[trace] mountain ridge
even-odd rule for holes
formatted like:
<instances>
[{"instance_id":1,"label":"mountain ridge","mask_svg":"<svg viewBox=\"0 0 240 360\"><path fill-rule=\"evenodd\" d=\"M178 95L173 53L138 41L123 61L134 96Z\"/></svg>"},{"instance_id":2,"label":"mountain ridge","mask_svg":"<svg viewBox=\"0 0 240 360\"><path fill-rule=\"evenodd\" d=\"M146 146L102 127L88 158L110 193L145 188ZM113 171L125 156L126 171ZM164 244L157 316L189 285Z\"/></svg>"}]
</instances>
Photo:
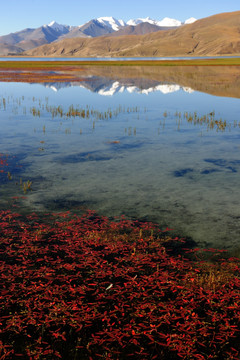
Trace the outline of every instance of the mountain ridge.
<instances>
[{"instance_id":1,"label":"mountain ridge","mask_svg":"<svg viewBox=\"0 0 240 360\"><path fill-rule=\"evenodd\" d=\"M205 56L235 54L240 54L240 41L239 37L240 19L240 11L235 12L224 13L201 19L193 23L184 25L171 30L163 30L143 35L129 35L113 37L109 36L87 39L80 38L76 39L63 40L54 44L44 45L38 48L29 51L23 54L30 56L66 56L89 57L136 57L187 56Z\"/></svg>"},{"instance_id":2,"label":"mountain ridge","mask_svg":"<svg viewBox=\"0 0 240 360\"><path fill-rule=\"evenodd\" d=\"M90 20L82 25L78 26L63 25L58 23L54 20L49 23L36 28L28 28L12 33L6 35L0 36L0 54L4 55L8 55L9 51L18 54L22 53L24 51L29 50L38 46L55 42L68 38L82 37L83 38L89 37L93 38L118 32L129 26L129 21L134 27L142 23L148 23L152 25L158 26L160 30L171 28L184 25L178 20L169 18L165 18L161 21L152 19L148 17L134 20L132 19L126 22L122 20L118 20L113 17L100 17L95 19ZM152 26L142 26L140 33L144 34L157 30ZM196 21L193 17L185 21ZM139 33L139 31L131 31L131 33ZM126 30L124 34L128 34Z\"/></svg>"},{"instance_id":3,"label":"mountain ridge","mask_svg":"<svg viewBox=\"0 0 240 360\"><path fill-rule=\"evenodd\" d=\"M152 24L148 22L143 22L133 26L135 25L128 25L122 28L115 32L113 32L107 35L108 36L113 36L115 37L125 35L143 35L149 33L158 31L163 30L168 30L171 28L162 27Z\"/></svg>"}]
</instances>

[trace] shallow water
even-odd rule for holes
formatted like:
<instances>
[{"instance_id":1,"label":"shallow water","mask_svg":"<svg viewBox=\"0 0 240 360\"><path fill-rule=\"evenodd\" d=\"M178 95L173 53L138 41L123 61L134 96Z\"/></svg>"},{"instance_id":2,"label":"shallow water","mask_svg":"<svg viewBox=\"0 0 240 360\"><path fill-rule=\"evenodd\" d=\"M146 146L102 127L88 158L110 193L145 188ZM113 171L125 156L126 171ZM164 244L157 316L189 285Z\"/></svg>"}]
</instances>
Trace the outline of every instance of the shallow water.
<instances>
[{"instance_id":1,"label":"shallow water","mask_svg":"<svg viewBox=\"0 0 240 360\"><path fill-rule=\"evenodd\" d=\"M42 212L69 210L80 212L88 208L95 209L99 214L112 217L124 214L128 218L147 220L159 223L162 228L171 227L179 236L189 236L201 247L227 248L238 251L240 244L240 211L239 207L240 193L240 135L239 98L216 96L197 91L193 88L174 83L172 79L161 81L154 79L110 77L89 74L82 82L37 84L11 83L0 83L1 164L0 169L0 203L2 208L12 208L17 211ZM66 116L70 106L90 113L89 117ZM62 109L62 114L53 112L59 105Z\"/></svg>"},{"instance_id":2,"label":"shallow water","mask_svg":"<svg viewBox=\"0 0 240 360\"><path fill-rule=\"evenodd\" d=\"M117 58L113 57L98 57L94 58L92 57L88 58L68 57L55 57L57 58L51 57L31 57L15 56L13 57L0 57L0 61L43 61L41 60L48 61L100 61L104 60L115 61L144 60L183 60L206 59L215 58L213 59L230 58L239 58L239 56L214 56L184 57L123 57Z\"/></svg>"}]
</instances>

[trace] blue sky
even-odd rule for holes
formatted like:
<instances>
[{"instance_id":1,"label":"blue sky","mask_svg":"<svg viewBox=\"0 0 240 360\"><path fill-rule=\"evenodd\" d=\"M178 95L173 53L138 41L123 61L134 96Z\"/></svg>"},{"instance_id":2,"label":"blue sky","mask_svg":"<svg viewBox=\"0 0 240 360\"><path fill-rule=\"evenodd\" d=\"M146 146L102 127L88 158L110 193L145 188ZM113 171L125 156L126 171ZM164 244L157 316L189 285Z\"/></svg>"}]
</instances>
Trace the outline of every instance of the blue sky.
<instances>
[{"instance_id":1,"label":"blue sky","mask_svg":"<svg viewBox=\"0 0 240 360\"><path fill-rule=\"evenodd\" d=\"M74 25L80 25L91 19L103 16L112 16L118 19L122 19L126 21L132 18L145 17L149 16L154 19L159 20L165 17L174 18L183 21L190 17L201 18L223 12L235 11L240 10L240 5L239 0L204 0L200 1L188 0L119 0L115 1L111 0L1 0L0 17L0 35L4 35L9 33L18 31L28 27L35 28L49 23L53 20L63 24Z\"/></svg>"}]
</instances>

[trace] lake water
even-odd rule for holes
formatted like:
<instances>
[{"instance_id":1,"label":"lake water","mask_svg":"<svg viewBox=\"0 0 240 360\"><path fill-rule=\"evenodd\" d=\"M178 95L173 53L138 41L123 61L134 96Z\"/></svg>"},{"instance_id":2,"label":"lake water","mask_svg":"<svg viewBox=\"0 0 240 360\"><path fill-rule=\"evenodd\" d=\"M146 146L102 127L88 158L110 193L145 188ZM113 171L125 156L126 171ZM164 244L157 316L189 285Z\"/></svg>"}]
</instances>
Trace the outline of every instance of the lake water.
<instances>
[{"instance_id":1,"label":"lake water","mask_svg":"<svg viewBox=\"0 0 240 360\"><path fill-rule=\"evenodd\" d=\"M68 57L43 57L45 58L39 57L25 57L21 56L17 57L15 56L13 57L0 57L0 61L55 61L92 61L90 62L97 61L120 61L141 60L155 61L162 60L184 60L205 59L213 59L234 58L239 58L239 56L203 56L195 57L191 56L181 57L121 57L117 58L113 57L98 57L94 58L92 57L88 58Z\"/></svg>"},{"instance_id":2,"label":"lake water","mask_svg":"<svg viewBox=\"0 0 240 360\"><path fill-rule=\"evenodd\" d=\"M150 69L140 69L128 70L124 75L124 69L114 76L114 70L103 69L102 73L92 68L86 72L80 82L31 84L27 83L0 83L0 145L0 204L2 209L10 208L18 212L52 212L70 210L77 213L90 209L96 210L99 214L111 217L124 215L129 218L157 222L163 229L167 226L173 229L176 235L191 237L199 247L227 248L237 252L240 247L240 113L239 74L232 78L233 74L223 72L221 84L215 74L216 86L213 90L212 68L207 76L199 74L199 82L194 78L200 69L193 69L191 76L178 69L178 73L158 74L158 70L149 75Z\"/></svg>"}]
</instances>

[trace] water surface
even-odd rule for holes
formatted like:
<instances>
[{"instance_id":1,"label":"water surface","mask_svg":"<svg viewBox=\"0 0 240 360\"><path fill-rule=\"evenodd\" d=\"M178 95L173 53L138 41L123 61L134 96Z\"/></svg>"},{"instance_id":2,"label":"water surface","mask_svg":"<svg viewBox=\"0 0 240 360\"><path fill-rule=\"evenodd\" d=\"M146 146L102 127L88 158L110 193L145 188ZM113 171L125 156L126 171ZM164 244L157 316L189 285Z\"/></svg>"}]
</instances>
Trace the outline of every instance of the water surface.
<instances>
[{"instance_id":1,"label":"water surface","mask_svg":"<svg viewBox=\"0 0 240 360\"><path fill-rule=\"evenodd\" d=\"M240 212L239 208L240 192L240 165L239 70L233 67L225 71L210 69L204 75L201 69L147 69L136 67L132 69L85 69L81 81L33 84L15 83L0 83L1 162L0 167L0 201L2 209L12 207L17 211L42 212L69 210L80 212L89 208L94 209L100 214L112 217L124 215L130 218L157 222L162 228L171 227L177 235L191 237L198 246L239 249Z\"/></svg>"}]
</instances>

